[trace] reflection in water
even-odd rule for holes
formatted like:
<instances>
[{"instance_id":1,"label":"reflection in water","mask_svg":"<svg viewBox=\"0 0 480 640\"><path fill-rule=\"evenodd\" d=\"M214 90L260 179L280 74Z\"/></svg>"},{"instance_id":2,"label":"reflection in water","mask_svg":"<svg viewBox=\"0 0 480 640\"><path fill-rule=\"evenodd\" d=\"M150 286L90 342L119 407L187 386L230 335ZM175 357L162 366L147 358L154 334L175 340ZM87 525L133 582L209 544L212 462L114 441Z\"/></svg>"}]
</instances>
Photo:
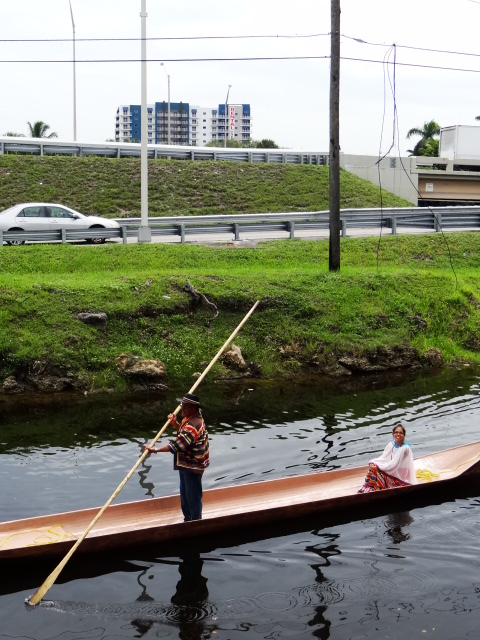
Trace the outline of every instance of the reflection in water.
<instances>
[{"instance_id":1,"label":"reflection in water","mask_svg":"<svg viewBox=\"0 0 480 640\"><path fill-rule=\"evenodd\" d=\"M197 605L204 602L208 597L207 579L202 575L203 561L198 554L193 554L182 557L178 568L180 575L180 579L176 586L176 591L170 601L177 606L186 606Z\"/></svg>"},{"instance_id":2,"label":"reflection in water","mask_svg":"<svg viewBox=\"0 0 480 640\"><path fill-rule=\"evenodd\" d=\"M137 578L137 582L142 590L140 594L135 601L140 602L153 602L154 598L150 596L147 592L147 586L142 582L142 578L146 576L146 575L150 568L146 568L138 574ZM140 618L132 619L132 625L138 633L138 637L142 637L150 630L154 623L152 620L144 620ZM150 578L154 577L151 574Z\"/></svg>"},{"instance_id":3,"label":"reflection in water","mask_svg":"<svg viewBox=\"0 0 480 640\"><path fill-rule=\"evenodd\" d=\"M342 554L339 547L335 542L339 539L339 534L321 534L317 532L317 534L320 538L324 538L327 543L326 547L322 545L306 546L306 552L315 554L321 559L321 563L311 565L316 573L316 582L320 588L327 586L329 582L323 573L322 569L331 565L330 558ZM330 636L330 630L331 622L325 615L328 608L327 604L320 595L319 591L319 603L314 606L315 613L308 625L314 629L313 635L322 640L327 640Z\"/></svg>"},{"instance_id":4,"label":"reflection in water","mask_svg":"<svg viewBox=\"0 0 480 640\"><path fill-rule=\"evenodd\" d=\"M178 607L178 618L179 636L180 640L201 640L205 629L205 618L200 616L197 620L192 614L193 610L202 606L206 601L209 594L207 586L207 580L202 574L203 561L198 554L193 554L182 557L178 568L180 575L180 579L176 586L176 593L171 597L171 602Z\"/></svg>"},{"instance_id":5,"label":"reflection in water","mask_svg":"<svg viewBox=\"0 0 480 640\"><path fill-rule=\"evenodd\" d=\"M392 540L394 544L400 544L400 543L410 539L410 534L403 531L402 527L407 527L415 521L408 511L405 512L393 513L388 515L385 521L386 531Z\"/></svg>"},{"instance_id":6,"label":"reflection in water","mask_svg":"<svg viewBox=\"0 0 480 640\"><path fill-rule=\"evenodd\" d=\"M147 456L142 462L139 468L140 470L137 472L139 477L139 484L145 491L145 495L150 497L154 497L153 491L155 486L153 482L147 480L149 472L152 468L152 464L148 464L147 462L149 459Z\"/></svg>"},{"instance_id":7,"label":"reflection in water","mask_svg":"<svg viewBox=\"0 0 480 640\"><path fill-rule=\"evenodd\" d=\"M177 583L175 592L171 598L172 607L156 605L154 609L157 615L165 616L172 623L179 628L179 640L200 640L204 637L205 625L207 618L206 612L203 606L209 595L206 578L202 575L203 561L198 553L191 553L180 558L178 569L181 578ZM144 610L150 612L148 616L139 616L132 619L132 625L138 633L138 637L145 636L155 623L155 619L151 617L152 609L147 606ZM142 581L145 577L152 580L153 574L147 575L152 567L147 567L137 575L137 582L142 590L135 602L142 603L154 603L155 599L148 594L146 582Z\"/></svg>"}]
</instances>

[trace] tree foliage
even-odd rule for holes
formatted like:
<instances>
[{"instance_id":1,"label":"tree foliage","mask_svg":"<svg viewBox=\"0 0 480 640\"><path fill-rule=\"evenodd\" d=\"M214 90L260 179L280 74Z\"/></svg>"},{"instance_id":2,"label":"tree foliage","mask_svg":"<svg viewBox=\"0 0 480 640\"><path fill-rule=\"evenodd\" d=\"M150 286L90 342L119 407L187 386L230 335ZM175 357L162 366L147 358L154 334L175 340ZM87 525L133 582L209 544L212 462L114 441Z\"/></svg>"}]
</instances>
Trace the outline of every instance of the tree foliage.
<instances>
[{"instance_id":1,"label":"tree foliage","mask_svg":"<svg viewBox=\"0 0 480 640\"><path fill-rule=\"evenodd\" d=\"M277 144L272 140L270 139L254 140L244 140L240 141L227 139L227 148L255 148L274 149L279 148ZM212 142L207 143L206 147L217 147L221 148L225 146L225 142L222 140L210 141Z\"/></svg>"},{"instance_id":2,"label":"tree foliage","mask_svg":"<svg viewBox=\"0 0 480 640\"><path fill-rule=\"evenodd\" d=\"M48 130L51 129L49 125L42 121L36 121L33 123L27 122L29 129L30 137L37 138L56 138L58 137L56 132L52 132L47 135Z\"/></svg>"},{"instance_id":3,"label":"tree foliage","mask_svg":"<svg viewBox=\"0 0 480 640\"><path fill-rule=\"evenodd\" d=\"M439 149L439 140L434 137L440 135L440 126L436 121L432 120L428 122L425 122L422 128L413 128L409 130L406 137L408 139L414 136L420 136L420 140L414 146L413 150L408 149L408 153L412 156L433 156L438 157Z\"/></svg>"}]
</instances>

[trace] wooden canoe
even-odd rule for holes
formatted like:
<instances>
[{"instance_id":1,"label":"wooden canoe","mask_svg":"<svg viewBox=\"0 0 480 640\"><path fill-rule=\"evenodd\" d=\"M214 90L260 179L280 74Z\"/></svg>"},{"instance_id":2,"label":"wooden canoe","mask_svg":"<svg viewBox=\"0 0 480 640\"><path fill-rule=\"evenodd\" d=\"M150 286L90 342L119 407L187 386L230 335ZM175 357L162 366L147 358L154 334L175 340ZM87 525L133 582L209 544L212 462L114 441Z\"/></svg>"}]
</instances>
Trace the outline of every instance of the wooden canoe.
<instances>
[{"instance_id":1,"label":"wooden canoe","mask_svg":"<svg viewBox=\"0 0 480 640\"><path fill-rule=\"evenodd\" d=\"M205 490L203 500L203 520L185 523L182 519L179 496L168 496L109 506L101 518L78 549L77 554L109 553L151 545L165 550L165 543L181 543L187 540L219 537L224 542L229 532L260 530L266 525L275 525L275 532L286 522L302 518L308 522L320 513L324 517L342 513L350 520L376 512L391 512L409 508L413 498L421 497L429 502L437 495L446 500L447 489L469 486L469 494L477 496L480 483L480 441L416 458L415 463L419 484L372 493L356 494L365 477L366 466L320 472L235 486ZM84 532L99 510L94 508L0 523L0 560L61 559L79 536Z\"/></svg>"}]
</instances>

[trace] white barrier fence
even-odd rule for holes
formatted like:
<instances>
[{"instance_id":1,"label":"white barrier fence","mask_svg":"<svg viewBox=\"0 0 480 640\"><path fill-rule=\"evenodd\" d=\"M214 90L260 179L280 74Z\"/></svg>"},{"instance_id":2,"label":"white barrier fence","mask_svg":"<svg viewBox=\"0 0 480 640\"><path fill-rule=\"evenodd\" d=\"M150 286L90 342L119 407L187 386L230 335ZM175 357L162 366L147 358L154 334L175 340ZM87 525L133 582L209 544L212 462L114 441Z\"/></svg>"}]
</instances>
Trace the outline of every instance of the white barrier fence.
<instances>
[{"instance_id":1,"label":"white barrier fence","mask_svg":"<svg viewBox=\"0 0 480 640\"><path fill-rule=\"evenodd\" d=\"M323 166L328 164L328 152L281 149L232 148L187 146L179 145L148 145L148 158L153 159L210 160L226 160L239 162L262 163L307 164ZM64 142L46 139L42 139L14 137L0 137L0 154L30 154L42 156L46 155L97 156L108 158L141 157L141 145L137 143L86 143Z\"/></svg>"},{"instance_id":2,"label":"white barrier fence","mask_svg":"<svg viewBox=\"0 0 480 640\"><path fill-rule=\"evenodd\" d=\"M230 234L233 240L241 240L241 234L247 232L267 233L274 231L284 232L288 238L295 239L295 233L300 231L329 230L329 211L313 212L194 216L164 217L148 218L152 236L177 236L182 243L186 241L187 236L195 234ZM434 232L473 229L480 229L480 206L469 207L403 208L375 209L346 209L340 211L341 227L341 235L346 236L349 229L373 228L388 229L395 235L399 228L430 230ZM0 231L0 247L5 243L62 241L63 242L76 242L88 239L119 239L126 244L129 237L137 237L141 218L119 218L120 229L102 229L97 227L90 230L14 231Z\"/></svg>"}]
</instances>

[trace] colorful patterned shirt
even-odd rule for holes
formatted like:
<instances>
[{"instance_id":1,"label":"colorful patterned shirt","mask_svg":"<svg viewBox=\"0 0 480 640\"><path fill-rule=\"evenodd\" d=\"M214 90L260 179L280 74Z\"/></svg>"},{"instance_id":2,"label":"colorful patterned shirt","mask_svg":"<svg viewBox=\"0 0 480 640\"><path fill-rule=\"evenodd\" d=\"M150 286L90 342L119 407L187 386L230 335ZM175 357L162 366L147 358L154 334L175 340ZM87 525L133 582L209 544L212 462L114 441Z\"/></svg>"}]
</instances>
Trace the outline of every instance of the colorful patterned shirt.
<instances>
[{"instance_id":1,"label":"colorful patterned shirt","mask_svg":"<svg viewBox=\"0 0 480 640\"><path fill-rule=\"evenodd\" d=\"M194 473L201 474L209 464L209 442L208 435L203 418L199 415L183 419L179 426L176 438L170 441L168 446L174 455L174 470L183 469Z\"/></svg>"}]
</instances>

